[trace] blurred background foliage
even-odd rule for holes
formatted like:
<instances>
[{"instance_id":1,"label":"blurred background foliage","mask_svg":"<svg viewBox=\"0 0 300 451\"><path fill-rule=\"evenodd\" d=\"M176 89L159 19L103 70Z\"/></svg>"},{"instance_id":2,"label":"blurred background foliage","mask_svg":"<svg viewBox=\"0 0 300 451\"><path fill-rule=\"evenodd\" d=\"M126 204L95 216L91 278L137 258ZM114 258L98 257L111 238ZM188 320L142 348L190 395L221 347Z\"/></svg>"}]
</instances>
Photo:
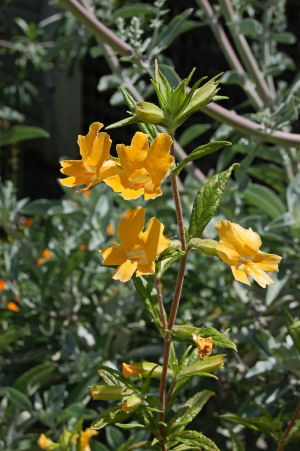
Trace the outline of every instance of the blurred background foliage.
<instances>
[{"instance_id":1,"label":"blurred background foliage","mask_svg":"<svg viewBox=\"0 0 300 451\"><path fill-rule=\"evenodd\" d=\"M248 40L272 96L255 104L250 92L259 91L249 71L241 73L229 66L212 34L202 1L170 2L159 0L152 2L86 0L81 2L134 49L132 55L121 58L122 74L111 70L105 59L105 48L57 1L3 1L1 11L1 55L0 158L2 181L0 187L0 307L1 311L0 338L0 450L37 450L37 437L43 432L56 441L64 425L70 430L82 423L86 428L103 408L90 400L87 386L97 383L97 369L102 364L120 368L121 361L160 360L162 344L131 284L120 284L112 281L110 269L102 268L98 250L111 241L121 215L137 202L129 203L112 194L106 186L99 185L86 195L63 191L58 182L58 159L63 156L77 158L76 135L87 132L88 124L97 119L107 125L124 117L126 107L117 88L127 77L143 96L150 99L153 92L148 83L150 63L157 57L170 82L184 76L196 65L199 74L211 76L223 71L222 95L230 96L222 105L261 125L262 129L299 133L299 27L300 8L297 1L231 0L237 15L233 24L225 15L224 1L214 2L214 14L229 34L233 27ZM291 419L299 401L300 347L299 291L300 213L300 186L299 151L296 147L262 141L200 113L190 121L186 130L181 129L177 139L187 152L210 139L227 139L233 146L200 162L204 177L225 169L235 160L241 164L230 183L218 215L205 229L205 236L215 238L214 224L223 217L255 230L262 236L263 250L284 256L275 283L264 290L254 284L250 288L233 281L231 273L219 260L191 254L179 317L183 324L212 326L223 332L230 329L230 336L237 344L239 353L228 352L225 368L218 373L219 383L195 378L184 392L191 397L196 386L216 392L199 418L195 420L194 428L211 437L222 450L277 449L276 441ZM120 431L111 425L90 441L92 450L128 450L131 438L147 440L146 432ZM165 183L164 198L147 203L148 218L157 213L170 238L177 238L171 193ZM193 172L182 173L184 212L187 219L200 181ZM169 269L162 281L167 303L174 287L175 269ZM299 418L292 428L288 450L299 450L300 424ZM129 142L133 127L111 131L114 143Z\"/></svg>"}]
</instances>

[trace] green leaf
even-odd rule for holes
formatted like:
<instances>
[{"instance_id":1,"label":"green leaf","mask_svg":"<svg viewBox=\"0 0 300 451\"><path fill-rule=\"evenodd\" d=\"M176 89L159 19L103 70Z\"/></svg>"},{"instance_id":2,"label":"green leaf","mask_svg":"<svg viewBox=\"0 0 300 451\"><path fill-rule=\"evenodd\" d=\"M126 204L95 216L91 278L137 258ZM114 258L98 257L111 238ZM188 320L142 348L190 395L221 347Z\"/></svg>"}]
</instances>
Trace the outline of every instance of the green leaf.
<instances>
[{"instance_id":1,"label":"green leaf","mask_svg":"<svg viewBox=\"0 0 300 451\"><path fill-rule=\"evenodd\" d=\"M225 84L234 84L243 87L246 85L248 78L246 73L241 73L234 70L229 70L231 71L227 71L222 77L221 81Z\"/></svg>"},{"instance_id":2,"label":"green leaf","mask_svg":"<svg viewBox=\"0 0 300 451\"><path fill-rule=\"evenodd\" d=\"M236 22L238 26L241 33L247 36L249 36L253 38L257 38L259 36L263 33L263 28L260 22L252 18L246 18L237 22Z\"/></svg>"},{"instance_id":3,"label":"green leaf","mask_svg":"<svg viewBox=\"0 0 300 451\"><path fill-rule=\"evenodd\" d=\"M130 5L130 4L120 8L115 11L114 12L111 18L111 23L115 22L116 18L121 17L125 19L140 15L143 16L156 14L155 13L156 10L154 6L143 3L137 3Z\"/></svg>"},{"instance_id":4,"label":"green leaf","mask_svg":"<svg viewBox=\"0 0 300 451\"><path fill-rule=\"evenodd\" d=\"M14 386L23 392L27 392L31 395L43 384L48 380L50 376L56 368L55 364L51 362L45 362L35 366L31 368L20 376L15 382Z\"/></svg>"},{"instance_id":5,"label":"green leaf","mask_svg":"<svg viewBox=\"0 0 300 451\"><path fill-rule=\"evenodd\" d=\"M156 296L151 294L152 288L150 282L146 282L146 280L142 277L133 277L133 282L137 291L147 310L152 318L159 329L163 326L161 325L159 309L158 302Z\"/></svg>"},{"instance_id":6,"label":"green leaf","mask_svg":"<svg viewBox=\"0 0 300 451\"><path fill-rule=\"evenodd\" d=\"M207 390L203 390L192 397L180 408L174 416L169 422L166 432L167 436L175 433L178 433L184 430L187 424L188 424L196 417L203 407L211 397L215 395L213 391Z\"/></svg>"},{"instance_id":7,"label":"green leaf","mask_svg":"<svg viewBox=\"0 0 300 451\"><path fill-rule=\"evenodd\" d=\"M229 430L230 436L232 443L232 451L246 451L246 450L242 442L237 436L230 428Z\"/></svg>"},{"instance_id":8,"label":"green leaf","mask_svg":"<svg viewBox=\"0 0 300 451\"><path fill-rule=\"evenodd\" d=\"M120 430L113 426L108 426L105 430L106 435L106 439L108 444L113 450L117 450L117 449L125 440L125 438Z\"/></svg>"},{"instance_id":9,"label":"green leaf","mask_svg":"<svg viewBox=\"0 0 300 451\"><path fill-rule=\"evenodd\" d=\"M211 142L198 147L192 151L189 155L180 162L173 171L174 175L179 175L179 174L186 164L194 160L201 158L214 152L226 146L230 146L231 144L230 142L226 141L214 141L216 142Z\"/></svg>"},{"instance_id":10,"label":"green leaf","mask_svg":"<svg viewBox=\"0 0 300 451\"><path fill-rule=\"evenodd\" d=\"M179 83L180 85L181 80L179 76L176 72L173 67L168 65L162 64L160 64L159 67L167 79L171 87L176 87Z\"/></svg>"},{"instance_id":11,"label":"green leaf","mask_svg":"<svg viewBox=\"0 0 300 451\"><path fill-rule=\"evenodd\" d=\"M30 411L32 410L32 405L30 399L23 393L17 389L13 387L1 387L0 389L0 393L2 396L6 396L12 403L23 410Z\"/></svg>"},{"instance_id":12,"label":"green leaf","mask_svg":"<svg viewBox=\"0 0 300 451\"><path fill-rule=\"evenodd\" d=\"M5 347L11 343L14 343L18 338L23 337L27 330L27 327L26 329L22 328L18 329L12 327L0 335L0 349L4 349Z\"/></svg>"},{"instance_id":13,"label":"green leaf","mask_svg":"<svg viewBox=\"0 0 300 451\"><path fill-rule=\"evenodd\" d=\"M184 431L177 435L172 436L172 441L176 441L181 443L185 445L191 446L192 448L184 448L186 449L199 449L209 451L220 451L216 444L210 439L203 434L196 431L191 431L187 430L189 431Z\"/></svg>"},{"instance_id":14,"label":"green leaf","mask_svg":"<svg viewBox=\"0 0 300 451\"><path fill-rule=\"evenodd\" d=\"M197 138L203 134L212 127L211 126L210 124L194 124L186 129L180 136L178 140L179 144L183 147L184 147Z\"/></svg>"},{"instance_id":15,"label":"green leaf","mask_svg":"<svg viewBox=\"0 0 300 451\"><path fill-rule=\"evenodd\" d=\"M121 406L121 404L117 405L105 410L92 424L91 427L94 429L99 430L103 428L109 424L121 423L123 422L131 416L131 413L122 411Z\"/></svg>"},{"instance_id":16,"label":"green leaf","mask_svg":"<svg viewBox=\"0 0 300 451\"><path fill-rule=\"evenodd\" d=\"M230 168L225 171L211 177L205 185L201 186L195 199L191 216L190 223L189 234L190 238L197 237L201 237L203 231L208 223L215 214L220 204L228 181L232 172L239 165L235 162Z\"/></svg>"},{"instance_id":17,"label":"green leaf","mask_svg":"<svg viewBox=\"0 0 300 451\"><path fill-rule=\"evenodd\" d=\"M43 138L49 138L49 133L42 129L38 127L22 125L16 125L5 129L0 129L0 147L19 142L32 139Z\"/></svg>"},{"instance_id":18,"label":"green leaf","mask_svg":"<svg viewBox=\"0 0 300 451\"><path fill-rule=\"evenodd\" d=\"M174 17L168 25L164 27L162 32L159 35L157 40L159 51L160 52L170 46L177 36L179 36L182 32L182 25L186 20L188 16L192 13L193 9L191 8L184 11L180 14Z\"/></svg>"},{"instance_id":19,"label":"green leaf","mask_svg":"<svg viewBox=\"0 0 300 451\"><path fill-rule=\"evenodd\" d=\"M109 124L111 125L105 127L106 130L111 129L117 128L132 124L136 124L138 122L136 118L132 117L128 117L128 118L123 119L112 124Z\"/></svg>"},{"instance_id":20,"label":"green leaf","mask_svg":"<svg viewBox=\"0 0 300 451\"><path fill-rule=\"evenodd\" d=\"M244 197L247 203L254 206L259 210L265 214L269 215L273 219L277 218L285 213L286 209L283 203L278 196L278 195L268 188L264 186L252 183L254 184L249 184L244 192Z\"/></svg>"},{"instance_id":21,"label":"green leaf","mask_svg":"<svg viewBox=\"0 0 300 451\"><path fill-rule=\"evenodd\" d=\"M299 352L300 352L300 321L298 320L295 321L288 311L284 308L283 310L284 320L287 327L288 331L292 338L295 345Z\"/></svg>"},{"instance_id":22,"label":"green leaf","mask_svg":"<svg viewBox=\"0 0 300 451\"><path fill-rule=\"evenodd\" d=\"M192 342L192 334L196 334L201 337L204 338L212 337L213 341L213 347L220 348L228 348L237 351L235 343L230 340L224 335L213 327L204 327L198 328L193 326L185 325L177 325L175 324L172 330L172 334L177 341Z\"/></svg>"},{"instance_id":23,"label":"green leaf","mask_svg":"<svg viewBox=\"0 0 300 451\"><path fill-rule=\"evenodd\" d=\"M282 423L278 419L274 419L270 416L264 416L253 418L246 418L230 413L220 415L220 419L231 422L235 424L240 424L254 430L259 431L272 436L282 430Z\"/></svg>"}]
</instances>

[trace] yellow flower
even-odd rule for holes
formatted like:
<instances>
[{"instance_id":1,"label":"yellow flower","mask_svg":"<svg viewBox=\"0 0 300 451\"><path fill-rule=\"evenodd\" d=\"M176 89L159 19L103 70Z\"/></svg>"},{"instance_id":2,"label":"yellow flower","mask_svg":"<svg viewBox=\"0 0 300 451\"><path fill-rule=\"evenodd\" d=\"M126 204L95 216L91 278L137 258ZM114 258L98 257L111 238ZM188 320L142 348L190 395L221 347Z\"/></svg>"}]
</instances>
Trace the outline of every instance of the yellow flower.
<instances>
[{"instance_id":1,"label":"yellow flower","mask_svg":"<svg viewBox=\"0 0 300 451\"><path fill-rule=\"evenodd\" d=\"M84 430L86 431L82 431L80 437L80 451L90 451L91 449L89 445L89 442L92 437L98 434L99 433L95 430L88 428Z\"/></svg>"},{"instance_id":2,"label":"yellow flower","mask_svg":"<svg viewBox=\"0 0 300 451\"><path fill-rule=\"evenodd\" d=\"M148 135L137 131L133 137L130 146L126 146L122 144L117 145L117 150L120 166L116 175L105 179L105 183L112 188L115 192L119 192L122 197L127 200L132 199L136 199L142 195L144 195L145 200L154 199L162 194L160 186L169 169L174 161L174 157L170 155L170 151L172 144L172 138L167 134L160 134L154 139L149 148L148 139Z\"/></svg>"},{"instance_id":3,"label":"yellow flower","mask_svg":"<svg viewBox=\"0 0 300 451\"><path fill-rule=\"evenodd\" d=\"M247 276L251 276L261 287L265 288L265 286L274 282L265 271L272 272L278 272L278 265L282 259L278 255L261 252L259 249L262 243L259 235L250 228L246 229L237 224L225 220L217 223L216 230L219 235L220 239L216 247L218 255L223 261L231 266L232 272L235 279L243 283L250 285L250 283Z\"/></svg>"},{"instance_id":4,"label":"yellow flower","mask_svg":"<svg viewBox=\"0 0 300 451\"><path fill-rule=\"evenodd\" d=\"M10 302L7 304L7 308L6 306L7 310L9 310L14 312L18 312L20 311L20 307L15 303L14 302Z\"/></svg>"},{"instance_id":5,"label":"yellow flower","mask_svg":"<svg viewBox=\"0 0 300 451\"><path fill-rule=\"evenodd\" d=\"M203 338L199 336L196 334L192 334L192 337L198 349L198 353L199 359L201 362L203 359L203 355L210 355L212 351L213 342L212 337Z\"/></svg>"},{"instance_id":6,"label":"yellow flower","mask_svg":"<svg viewBox=\"0 0 300 451\"><path fill-rule=\"evenodd\" d=\"M37 265L42 265L47 262L47 261L51 259L52 255L52 254L50 250L51 249L45 248L42 253L42 257L38 258L37 263L39 264Z\"/></svg>"},{"instance_id":7,"label":"yellow flower","mask_svg":"<svg viewBox=\"0 0 300 451\"><path fill-rule=\"evenodd\" d=\"M61 184L67 187L76 187L82 185L87 185L78 192L88 189L101 181L106 177L116 173L115 169L116 165L110 158L109 154L111 143L111 139L107 133L98 133L103 126L100 122L95 122L90 125L88 134L86 136L78 135L78 142L82 159L80 160L64 160L60 162L62 167L61 172L69 176L69 177L60 180Z\"/></svg>"},{"instance_id":8,"label":"yellow flower","mask_svg":"<svg viewBox=\"0 0 300 451\"><path fill-rule=\"evenodd\" d=\"M52 441L53 440L47 438L45 434L41 434L39 437L37 442L38 446L42 449L51 449L52 446L56 444Z\"/></svg>"},{"instance_id":9,"label":"yellow flower","mask_svg":"<svg viewBox=\"0 0 300 451\"><path fill-rule=\"evenodd\" d=\"M100 251L104 259L103 264L110 266L118 265L118 267L114 273L113 278L122 282L126 282L131 279L135 271L137 277L143 275L150 274L154 274L155 270L155 259L161 252L169 246L169 240L163 235L164 225L159 222L155 217L150 220L145 231L142 231L144 226L145 218L145 209L141 207L137 207L131 214L130 218L121 220L118 227L118 237L121 245L116 245Z\"/></svg>"}]
</instances>

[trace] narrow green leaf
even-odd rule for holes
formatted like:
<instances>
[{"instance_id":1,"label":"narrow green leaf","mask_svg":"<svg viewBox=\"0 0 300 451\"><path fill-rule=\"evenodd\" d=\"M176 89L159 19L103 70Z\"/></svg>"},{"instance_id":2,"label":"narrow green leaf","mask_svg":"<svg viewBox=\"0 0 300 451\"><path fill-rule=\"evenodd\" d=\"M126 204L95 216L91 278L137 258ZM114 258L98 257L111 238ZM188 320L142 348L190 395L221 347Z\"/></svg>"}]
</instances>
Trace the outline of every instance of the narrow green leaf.
<instances>
[{"instance_id":1,"label":"narrow green leaf","mask_svg":"<svg viewBox=\"0 0 300 451\"><path fill-rule=\"evenodd\" d=\"M175 432L178 433L184 430L187 424L188 424L196 417L203 407L211 397L215 395L213 391L207 390L203 390L192 397L180 408L174 416L169 422L166 433L168 435L174 434Z\"/></svg>"},{"instance_id":2,"label":"narrow green leaf","mask_svg":"<svg viewBox=\"0 0 300 451\"><path fill-rule=\"evenodd\" d=\"M133 277L133 282L137 291L147 310L152 318L159 329L162 327L160 319L159 308L157 298L151 293L152 287L150 286L150 282L146 282L146 280L142 277Z\"/></svg>"},{"instance_id":3,"label":"narrow green leaf","mask_svg":"<svg viewBox=\"0 0 300 451\"><path fill-rule=\"evenodd\" d=\"M211 128L211 124L194 124L186 129L180 136L178 140L179 144L183 147L187 146L189 143L203 134Z\"/></svg>"},{"instance_id":4,"label":"narrow green leaf","mask_svg":"<svg viewBox=\"0 0 300 451\"><path fill-rule=\"evenodd\" d=\"M1 387L0 389L0 393L2 396L6 396L11 402L23 410L30 411L32 410L32 405L30 399L23 393L17 389L13 387Z\"/></svg>"},{"instance_id":5,"label":"narrow green leaf","mask_svg":"<svg viewBox=\"0 0 300 451\"><path fill-rule=\"evenodd\" d=\"M174 338L180 341L192 342L192 334L196 334L201 337L204 338L212 337L213 341L213 348L228 348L237 351L235 343L230 340L224 335L213 327L204 327L198 328L193 326L185 325L174 325L172 330L172 334Z\"/></svg>"},{"instance_id":6,"label":"narrow green leaf","mask_svg":"<svg viewBox=\"0 0 300 451\"><path fill-rule=\"evenodd\" d=\"M19 338L23 336L24 336L24 328L18 329L12 327L0 335L0 349L4 349L5 347L11 343L13 343Z\"/></svg>"},{"instance_id":7,"label":"narrow green leaf","mask_svg":"<svg viewBox=\"0 0 300 451\"><path fill-rule=\"evenodd\" d=\"M155 7L151 5L148 5L144 3L137 3L130 5L130 4L120 8L115 11L114 12L111 18L111 22L114 23L116 19L116 18L121 17L125 19L140 15L142 16L151 15L155 14Z\"/></svg>"},{"instance_id":8,"label":"narrow green leaf","mask_svg":"<svg viewBox=\"0 0 300 451\"><path fill-rule=\"evenodd\" d=\"M100 430L109 424L121 423L123 422L131 416L131 412L125 412L121 410L121 404L117 405L105 410L91 425L92 429Z\"/></svg>"},{"instance_id":9,"label":"narrow green leaf","mask_svg":"<svg viewBox=\"0 0 300 451\"><path fill-rule=\"evenodd\" d=\"M255 206L255 208L268 215L273 219L277 218L285 213L286 210L284 205L280 198L273 191L268 188L264 186L252 183L254 184L249 184L244 192L244 196L247 203L251 205Z\"/></svg>"},{"instance_id":10,"label":"narrow green leaf","mask_svg":"<svg viewBox=\"0 0 300 451\"><path fill-rule=\"evenodd\" d=\"M50 134L46 131L38 127L22 125L16 125L5 129L0 129L0 146L4 146L27 140L41 138L49 138Z\"/></svg>"},{"instance_id":11,"label":"narrow green leaf","mask_svg":"<svg viewBox=\"0 0 300 451\"><path fill-rule=\"evenodd\" d=\"M163 31L159 35L157 41L160 52L165 49L169 47L176 37L180 35L182 31L181 27L193 10L194 9L190 8L184 11L180 14L174 17L171 21L167 26L163 28Z\"/></svg>"},{"instance_id":12,"label":"narrow green leaf","mask_svg":"<svg viewBox=\"0 0 300 451\"><path fill-rule=\"evenodd\" d=\"M283 310L284 320L287 327L288 331L292 338L295 345L299 352L300 352L300 321L298 320L295 321L288 311L284 308Z\"/></svg>"},{"instance_id":13,"label":"narrow green leaf","mask_svg":"<svg viewBox=\"0 0 300 451\"><path fill-rule=\"evenodd\" d=\"M226 146L230 146L231 144L230 142L226 141L214 141L216 142L211 142L204 145L200 146L195 149L184 159L177 165L173 171L174 175L179 175L179 174L186 164L194 160L201 158L214 152Z\"/></svg>"},{"instance_id":14,"label":"narrow green leaf","mask_svg":"<svg viewBox=\"0 0 300 451\"><path fill-rule=\"evenodd\" d=\"M106 130L111 129L122 127L127 125L134 124L138 122L136 118L132 117L128 117L128 118L123 119L112 124L109 124L111 125L105 127Z\"/></svg>"},{"instance_id":15,"label":"narrow green leaf","mask_svg":"<svg viewBox=\"0 0 300 451\"><path fill-rule=\"evenodd\" d=\"M210 178L207 183L200 187L194 202L193 208L190 221L190 227L189 232L190 238L197 237L201 237L203 231L208 223L215 214L220 204L228 181L231 175L232 171L238 167L238 163L234 163L230 168L225 171L215 175Z\"/></svg>"},{"instance_id":16,"label":"narrow green leaf","mask_svg":"<svg viewBox=\"0 0 300 451\"><path fill-rule=\"evenodd\" d=\"M21 391L29 393L30 395L34 393L38 388L48 380L50 376L56 368L56 365L52 362L45 362L35 366L31 368L20 376L15 382L14 387Z\"/></svg>"},{"instance_id":17,"label":"narrow green leaf","mask_svg":"<svg viewBox=\"0 0 300 451\"><path fill-rule=\"evenodd\" d=\"M272 436L272 433L281 432L282 428L282 422L277 419L274 419L270 416L264 416L253 418L246 418L230 413L220 415L220 419L231 422L235 424L240 424L254 430L259 431Z\"/></svg>"}]
</instances>

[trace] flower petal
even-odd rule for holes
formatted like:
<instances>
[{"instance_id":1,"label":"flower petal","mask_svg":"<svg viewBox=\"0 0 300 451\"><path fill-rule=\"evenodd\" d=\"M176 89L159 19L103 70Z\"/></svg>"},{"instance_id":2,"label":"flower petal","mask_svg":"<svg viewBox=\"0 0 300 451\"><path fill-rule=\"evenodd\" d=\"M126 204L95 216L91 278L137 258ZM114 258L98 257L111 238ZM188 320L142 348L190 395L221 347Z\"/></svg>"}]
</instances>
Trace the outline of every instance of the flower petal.
<instances>
[{"instance_id":1,"label":"flower petal","mask_svg":"<svg viewBox=\"0 0 300 451\"><path fill-rule=\"evenodd\" d=\"M141 207L137 207L132 213L128 219L124 219L120 221L118 228L118 237L121 244L125 251L135 244L136 244L139 239L139 236L143 228L145 219L145 209Z\"/></svg>"},{"instance_id":2,"label":"flower petal","mask_svg":"<svg viewBox=\"0 0 300 451\"><path fill-rule=\"evenodd\" d=\"M169 134L161 133L152 141L147 157L145 161L145 167L151 175L153 183L158 186L160 185L167 172L174 162L174 157L170 155L171 146L173 141Z\"/></svg>"},{"instance_id":3,"label":"flower petal","mask_svg":"<svg viewBox=\"0 0 300 451\"><path fill-rule=\"evenodd\" d=\"M103 265L119 265L123 263L123 262L127 260L126 254L125 253L121 246L114 246L103 250L98 251L102 254L102 255L104 259L103 261Z\"/></svg>"},{"instance_id":4,"label":"flower petal","mask_svg":"<svg viewBox=\"0 0 300 451\"><path fill-rule=\"evenodd\" d=\"M219 235L221 241L230 244L241 256L250 257L254 257L258 252L261 245L261 241L260 236L251 229L252 228L246 229L238 224L232 223L229 221L225 220L217 223L215 227L216 230Z\"/></svg>"},{"instance_id":5,"label":"flower petal","mask_svg":"<svg viewBox=\"0 0 300 451\"><path fill-rule=\"evenodd\" d=\"M149 263L154 261L158 255L170 245L170 241L163 235L164 225L161 223L154 216L148 223L146 230L141 234L141 238L145 244L145 252Z\"/></svg>"},{"instance_id":6,"label":"flower petal","mask_svg":"<svg viewBox=\"0 0 300 451\"><path fill-rule=\"evenodd\" d=\"M262 288L266 288L266 285L273 284L274 282L266 272L265 272L261 269L255 264L247 264L249 265L245 265L245 270L249 276L250 275Z\"/></svg>"},{"instance_id":7,"label":"flower petal","mask_svg":"<svg viewBox=\"0 0 300 451\"><path fill-rule=\"evenodd\" d=\"M274 254L270 254L259 251L258 255L253 259L253 263L262 270L272 272L278 272L278 265L283 257Z\"/></svg>"},{"instance_id":8,"label":"flower petal","mask_svg":"<svg viewBox=\"0 0 300 451\"><path fill-rule=\"evenodd\" d=\"M117 151L120 161L121 166L125 172L132 172L136 169L142 166L142 162L146 159L148 152L148 135L144 133L140 132L136 132L132 139L130 146L125 146L124 144L120 144L116 146Z\"/></svg>"},{"instance_id":9,"label":"flower petal","mask_svg":"<svg viewBox=\"0 0 300 451\"><path fill-rule=\"evenodd\" d=\"M154 261L146 265L144 265L138 264L136 274L137 277L144 275L154 274L155 272L155 265Z\"/></svg>"},{"instance_id":10,"label":"flower petal","mask_svg":"<svg viewBox=\"0 0 300 451\"><path fill-rule=\"evenodd\" d=\"M238 269L234 266L231 266L231 268L234 278L240 282L244 283L248 285L250 285L250 283L245 272L245 271Z\"/></svg>"},{"instance_id":11,"label":"flower petal","mask_svg":"<svg viewBox=\"0 0 300 451\"><path fill-rule=\"evenodd\" d=\"M219 257L226 263L230 265L234 266L238 263L240 256L236 250L228 243L223 241L217 242L216 249Z\"/></svg>"},{"instance_id":12,"label":"flower petal","mask_svg":"<svg viewBox=\"0 0 300 451\"><path fill-rule=\"evenodd\" d=\"M103 126L103 124L98 122L95 122L91 124L89 128L89 132L85 136L81 135L78 136L78 138L77 142L79 146L80 150L80 153L83 159L87 159L89 156L93 146L94 141L97 136L99 131Z\"/></svg>"},{"instance_id":13,"label":"flower petal","mask_svg":"<svg viewBox=\"0 0 300 451\"><path fill-rule=\"evenodd\" d=\"M113 279L118 280L122 282L126 282L130 280L134 273L137 267L137 262L133 262L129 260L127 260L119 266L113 276Z\"/></svg>"}]
</instances>

